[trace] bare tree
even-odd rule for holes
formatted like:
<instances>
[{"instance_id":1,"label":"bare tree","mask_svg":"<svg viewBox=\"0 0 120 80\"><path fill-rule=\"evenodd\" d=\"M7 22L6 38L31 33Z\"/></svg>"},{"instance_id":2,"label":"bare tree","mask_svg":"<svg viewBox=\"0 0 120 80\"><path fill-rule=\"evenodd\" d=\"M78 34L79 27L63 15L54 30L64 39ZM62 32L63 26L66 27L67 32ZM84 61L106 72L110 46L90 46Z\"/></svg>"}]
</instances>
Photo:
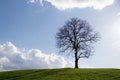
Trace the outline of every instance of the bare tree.
<instances>
[{"instance_id":1,"label":"bare tree","mask_svg":"<svg viewBox=\"0 0 120 80\"><path fill-rule=\"evenodd\" d=\"M81 58L89 58L91 55L91 53L93 49L92 44L97 41L98 41L98 33L95 33L91 27L86 21L76 18L72 18L68 21L67 21L63 27L59 29L59 31L56 35L57 45L59 49L60 47L60 51L64 52L69 51L74 54L75 60L75 68L78 68L78 60Z\"/></svg>"}]
</instances>

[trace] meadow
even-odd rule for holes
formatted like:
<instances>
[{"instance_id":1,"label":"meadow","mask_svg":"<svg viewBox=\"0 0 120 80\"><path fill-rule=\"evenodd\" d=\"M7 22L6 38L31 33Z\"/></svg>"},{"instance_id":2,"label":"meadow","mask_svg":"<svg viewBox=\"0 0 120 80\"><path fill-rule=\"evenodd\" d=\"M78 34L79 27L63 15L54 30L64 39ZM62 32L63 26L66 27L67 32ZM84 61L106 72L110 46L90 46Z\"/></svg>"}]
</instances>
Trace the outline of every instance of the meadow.
<instances>
[{"instance_id":1,"label":"meadow","mask_svg":"<svg viewBox=\"0 0 120 80\"><path fill-rule=\"evenodd\" d=\"M20 70L12 71L0 72L0 80L120 80L120 70L118 69L75 69L69 68L66 68L62 69L47 69L31 70Z\"/></svg>"}]
</instances>

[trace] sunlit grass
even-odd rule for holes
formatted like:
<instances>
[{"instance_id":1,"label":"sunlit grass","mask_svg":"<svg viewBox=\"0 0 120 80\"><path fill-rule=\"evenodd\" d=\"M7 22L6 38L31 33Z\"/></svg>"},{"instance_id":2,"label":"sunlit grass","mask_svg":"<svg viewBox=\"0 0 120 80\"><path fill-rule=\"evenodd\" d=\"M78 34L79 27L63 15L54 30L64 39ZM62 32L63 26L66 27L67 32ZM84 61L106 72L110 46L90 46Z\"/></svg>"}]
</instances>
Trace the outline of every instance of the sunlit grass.
<instances>
[{"instance_id":1,"label":"sunlit grass","mask_svg":"<svg viewBox=\"0 0 120 80\"><path fill-rule=\"evenodd\" d=\"M0 72L0 80L120 80L120 70L118 69L76 69L67 68L63 69L49 69L33 70L26 70L12 71L4 72Z\"/></svg>"}]
</instances>

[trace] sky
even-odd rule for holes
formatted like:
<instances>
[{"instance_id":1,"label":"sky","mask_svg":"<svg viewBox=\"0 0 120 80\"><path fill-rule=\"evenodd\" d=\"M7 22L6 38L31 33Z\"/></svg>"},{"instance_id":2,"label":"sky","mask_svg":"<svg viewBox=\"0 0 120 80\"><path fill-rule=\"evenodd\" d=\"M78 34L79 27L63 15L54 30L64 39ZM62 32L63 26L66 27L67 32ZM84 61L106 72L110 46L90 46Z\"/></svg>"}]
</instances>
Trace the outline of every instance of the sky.
<instances>
[{"instance_id":1,"label":"sky","mask_svg":"<svg viewBox=\"0 0 120 80\"><path fill-rule=\"evenodd\" d=\"M54 68L60 68L69 67L73 68L74 66L74 57L66 57L65 55L59 54L59 49L56 48L56 44L55 35L58 31L58 29L64 25L67 20L74 17L81 18L79 19L86 20L91 25L94 30L94 31L99 32L100 36L100 40L94 45L95 51L89 59L80 59L79 62L79 67L84 68L120 68L120 35L120 1L118 0L0 0L0 71L8 70L25 69L33 69Z\"/></svg>"}]
</instances>

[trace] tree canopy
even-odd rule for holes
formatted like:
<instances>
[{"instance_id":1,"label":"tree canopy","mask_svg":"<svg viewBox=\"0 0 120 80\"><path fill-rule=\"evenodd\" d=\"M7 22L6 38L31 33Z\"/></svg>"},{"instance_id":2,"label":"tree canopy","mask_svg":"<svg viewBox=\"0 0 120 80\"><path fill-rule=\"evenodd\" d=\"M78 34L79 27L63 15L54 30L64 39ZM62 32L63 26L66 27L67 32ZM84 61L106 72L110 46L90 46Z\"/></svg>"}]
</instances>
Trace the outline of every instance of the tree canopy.
<instances>
[{"instance_id":1,"label":"tree canopy","mask_svg":"<svg viewBox=\"0 0 120 80\"><path fill-rule=\"evenodd\" d=\"M98 33L94 32L90 25L89 25L87 21L76 18L72 18L66 22L63 26L63 27L60 28L56 35L57 45L58 48L60 48L60 51L64 52L69 51L72 53L70 54L74 54L75 60L75 68L78 68L78 60L81 58L89 58L91 55L93 48L92 43L93 45L93 43L98 41Z\"/></svg>"}]
</instances>

